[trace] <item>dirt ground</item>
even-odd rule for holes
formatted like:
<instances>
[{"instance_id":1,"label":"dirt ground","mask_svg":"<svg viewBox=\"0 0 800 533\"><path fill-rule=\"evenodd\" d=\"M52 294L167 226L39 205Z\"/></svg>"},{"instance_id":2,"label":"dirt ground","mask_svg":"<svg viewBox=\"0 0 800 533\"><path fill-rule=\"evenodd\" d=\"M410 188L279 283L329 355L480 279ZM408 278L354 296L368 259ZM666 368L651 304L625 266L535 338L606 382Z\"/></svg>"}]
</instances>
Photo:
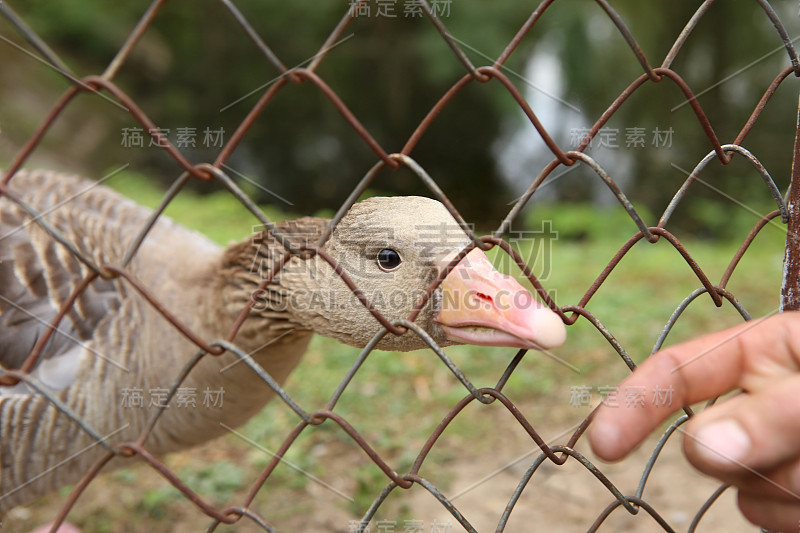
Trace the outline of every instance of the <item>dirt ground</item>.
<instances>
[{"instance_id":1,"label":"dirt ground","mask_svg":"<svg viewBox=\"0 0 800 533\"><path fill-rule=\"evenodd\" d=\"M570 460L559 467L546 460L534 475L516 505L504 530L509 533L542 531L574 532L587 531L594 521L614 499L605 487L585 468L576 461ZM452 485L451 492L459 495L454 501L478 531L495 531L501 514L517 484L534 458L530 451L519 442L508 447L519 457L526 457L507 469L505 461L497 456L487 456L483 461L462 465ZM643 498L677 531L687 531L694 516L703 503L719 487L719 482L699 474L690 467L682 456L678 439L664 447L646 485ZM657 440L653 438L623 463L608 465L597 460L582 442L575 448L585 454L626 495L634 495L646 463ZM751 532L759 530L742 518L735 505L735 492L727 490L700 521L697 531ZM633 516L619 506L600 527L599 531L655 532L664 530L644 510ZM435 499L419 493L413 499L416 512L440 521L453 520ZM476 481L496 473L494 476L475 486ZM461 530L454 523L453 531Z\"/></svg>"},{"instance_id":2,"label":"dirt ground","mask_svg":"<svg viewBox=\"0 0 800 533\"><path fill-rule=\"evenodd\" d=\"M553 532L586 532L595 520L615 498L580 462L570 459L560 467L546 460L534 474L514 508L504 529L508 533ZM502 514L521 479L539 454L522 430L509 424L495 428L498 442L486 453L447 465L453 477L445 494L478 532L496 531ZM687 531L698 510L719 486L719 482L696 472L682 456L680 437L674 434L661 453L648 479L643 496L675 531ZM659 436L654 436L625 461L615 464L605 464L592 455L584 438L575 447L601 470L625 496L634 494ZM696 532L751 532L759 530L743 518L735 505L735 491L728 490L716 501L698 524ZM463 529L437 499L416 486L409 498L410 515L425 524L425 531L461 531ZM599 527L599 531L655 532L665 530L643 510L633 516L619 506ZM573 420L574 424L548 425L542 436L553 444L565 444L582 417L576 410L564 410L557 418ZM396 520L396 531L404 531L405 521ZM434 524L445 525L436 530Z\"/></svg>"},{"instance_id":3,"label":"dirt ground","mask_svg":"<svg viewBox=\"0 0 800 533\"><path fill-rule=\"evenodd\" d=\"M419 473L437 487L479 532L496 531L501 516L521 478L539 453L515 419L500 410L475 410L463 422L480 427L479 437L448 428ZM348 533L355 530L362 513L387 482L379 472L365 488L363 480L353 479L354 467L369 468L369 460L359 449L340 439L313 446L317 463L308 470L320 480L306 483L299 489L265 486L252 506L254 510L271 521L278 532L315 532ZM570 459L561 467L545 461L530 480L503 531L511 533L588 531L597 517L615 498L582 464ZM140 465L130 469L137 477L135 485L125 484L116 473L105 474L92 483L69 518L85 533L159 531L178 533L204 531L210 521L182 498L165 507L165 516L153 517L142 511L142 495L165 484L148 466ZM643 497L676 531L687 531L697 511L720 484L695 472L686 462L681 453L679 435L672 436L652 470ZM424 488L417 484L407 491L395 489L383 504L367 530L372 533L446 533L464 531L447 509ZM575 448L595 464L624 495L633 495L657 438L653 437L627 460L611 465L596 461L582 438ZM524 406L519 407L533 420L548 419L540 424L542 436L553 444L564 444L585 414L584 409ZM742 518L735 506L735 493L727 490L711 507L695 530L702 532L753 532L759 530ZM65 499L63 493L26 508L17 508L6 517L1 532L27 532L52 520ZM171 456L167 463L174 468L199 465L244 456L249 448L242 443L225 438L188 453ZM598 531L655 532L664 530L644 510L633 516L620 506L601 525ZM219 527L218 531L254 532L263 530L245 519L234 526ZM347 497L365 490L371 496L356 510ZM247 489L237 492L229 501L236 502ZM248 471L248 481L260 472ZM420 443L414 443L414 454Z\"/></svg>"}]
</instances>

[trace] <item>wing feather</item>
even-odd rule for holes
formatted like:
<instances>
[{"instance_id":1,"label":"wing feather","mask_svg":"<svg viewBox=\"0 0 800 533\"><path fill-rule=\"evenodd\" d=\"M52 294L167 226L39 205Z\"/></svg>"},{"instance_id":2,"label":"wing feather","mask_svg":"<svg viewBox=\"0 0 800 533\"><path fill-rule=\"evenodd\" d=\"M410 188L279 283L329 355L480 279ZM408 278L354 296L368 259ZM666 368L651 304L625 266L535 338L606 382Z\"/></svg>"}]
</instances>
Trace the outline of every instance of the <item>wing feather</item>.
<instances>
[{"instance_id":1,"label":"wing feather","mask_svg":"<svg viewBox=\"0 0 800 533\"><path fill-rule=\"evenodd\" d=\"M20 207L5 197L0 197L0 365L9 369L20 368L36 343L49 329L57 314L90 271L65 247L56 241ZM82 251L99 262L112 261L118 257L120 231L114 231L115 211L119 211L119 197L104 189L94 188L91 183L76 177L37 171L32 172L20 171L11 181L10 188L76 245ZM119 283L97 278L77 299L48 341L41 355L36 375L58 390L71 383L83 347L92 337L101 321L120 307ZM144 220L145 210L138 208L131 219Z\"/></svg>"}]
</instances>

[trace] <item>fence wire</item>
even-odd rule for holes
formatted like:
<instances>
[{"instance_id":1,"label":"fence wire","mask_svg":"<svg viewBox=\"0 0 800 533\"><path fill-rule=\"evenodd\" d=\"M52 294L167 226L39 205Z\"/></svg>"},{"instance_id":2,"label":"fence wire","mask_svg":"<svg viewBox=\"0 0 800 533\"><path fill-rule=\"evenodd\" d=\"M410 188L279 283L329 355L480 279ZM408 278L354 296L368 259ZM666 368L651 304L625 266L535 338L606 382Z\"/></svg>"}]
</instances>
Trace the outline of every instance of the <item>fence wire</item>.
<instances>
[{"instance_id":1,"label":"fence wire","mask_svg":"<svg viewBox=\"0 0 800 533\"><path fill-rule=\"evenodd\" d=\"M167 0L154 0L105 70L100 74L80 77L69 70L55 52L3 1L0 10L42 58L72 83L13 159L0 182L0 193L29 213L30 217L91 271L63 305L46 337L39 340L20 370L0 369L0 385L12 386L22 381L39 391L107 451L71 493L56 519L52 531L59 527L106 463L113 459L139 456L212 521L207 530L245 519L271 533L270 516L260 516L252 506L255 496L269 484L274 470L307 427L335 423L385 475L388 484L375 498L356 530L367 531L381 505L393 491L420 485L467 531L476 531L465 513L432 482L420 476L420 468L445 430L473 402L488 404L499 402L510 412L541 452L521 477L495 528L502 532L524 490L535 481L538 469L545 462L560 466L571 460L581 465L605 487L610 503L587 529L595 532L618 507L633 515L644 512L666 532L674 529L644 493L645 486L662 449L692 413L689 408L667 428L651 453L634 494L623 493L609 475L574 448L591 423L591 414L560 444L550 444L502 390L526 352L518 352L494 387L476 388L438 346L413 323L426 298L405 321L391 322L375 309L354 283L345 279L384 328L361 355L323 410L310 411L300 405L235 343L236 334L251 310L246 306L225 339L209 339L184 325L126 268L157 218L190 180L218 181L291 252L271 274L275 275L293 254L306 259L318 253L337 270L336 262L321 247L328 235L324 235L317 245L294 246L235 183L226 170L225 163L278 93L303 82L315 86L376 155L376 161L334 216L334 226L383 169L409 168L464 228L475 246L487 250L497 246L512 258L532 284L541 300L571 326L582 317L597 329L631 370L637 366L610 330L586 307L635 243L643 239L651 243L665 241L675 248L692 270L700 286L680 303L655 343L658 350L690 303L706 296L719 308L727 301L747 320L749 315L726 284L757 234L774 218L795 229L787 204L763 164L741 145L778 88L789 76L800 76L800 64L792 41L768 0L757 0L784 46L789 60L785 68L776 74L741 131L730 144L722 144L692 89L671 64L714 0L705 0L677 38L661 65L653 67L622 18L606 0L595 0L627 43L643 71L596 120L575 150L565 150L552 138L522 94L502 70L506 62L555 0L543 0L492 64L475 66L427 0L416 2L464 68L464 75L441 96L398 153L383 147L317 71L366 0L351 3L308 66L288 69L231 0L220 0L267 62L282 74L266 89L212 161L193 165L128 94L114 80ZM82 94L103 92L123 106L173 160L183 174L168 191L120 265L98 264L18 197L9 185L65 110ZM171 385L165 404L134 442L118 442L108 439L60 402L57 396L29 375L50 335L84 290L97 278L121 278L196 347L198 351ZM221 509L200 496L143 444L184 380L199 360L227 352L234 353L249 365L298 417L298 423L239 503ZM477 82L499 84L516 102L554 156L541 171L491 235L476 235L426 170L412 158L413 150L446 106L467 86ZM615 254L577 303L556 302L516 250L502 238L522 211L556 169L576 165L586 165L603 181L629 216L636 232ZM374 446L334 409L373 346L385 335L400 335L410 330L421 336L462 383L468 394L453 406L416 455L411 470L398 474ZM709 153L697 164L654 226L649 226L606 169L585 151L615 113L644 85L659 83L674 84L682 93L708 139ZM715 158L726 166L736 154L748 161L759 174L776 207L751 229L719 281L715 284L683 244L667 227L671 216L705 166ZM688 531L694 531L709 508L726 489L724 484L704 502L699 502ZM787 288L798 285L800 260L793 249L787 249ZM800 292L784 288L783 309L799 309ZM264 288L271 282L271 275L260 284Z\"/></svg>"}]
</instances>

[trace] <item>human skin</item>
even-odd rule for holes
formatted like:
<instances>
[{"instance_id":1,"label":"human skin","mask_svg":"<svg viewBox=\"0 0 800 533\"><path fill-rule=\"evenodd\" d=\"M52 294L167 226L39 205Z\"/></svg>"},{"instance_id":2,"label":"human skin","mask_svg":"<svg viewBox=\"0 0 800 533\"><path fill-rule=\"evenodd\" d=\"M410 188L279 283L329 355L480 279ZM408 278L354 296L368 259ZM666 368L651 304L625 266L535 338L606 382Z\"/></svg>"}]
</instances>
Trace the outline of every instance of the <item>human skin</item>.
<instances>
[{"instance_id":1,"label":"human skin","mask_svg":"<svg viewBox=\"0 0 800 533\"><path fill-rule=\"evenodd\" d=\"M641 443L651 432L682 407L738 390L743 391L697 413L682 427L684 452L690 463L703 473L713 476L738 489L738 504L745 517L756 525L775 531L796 532L800 524L800 312L786 312L706 335L685 343L667 348L651 356L620 384L619 388L672 389L672 402L647 402L636 405L601 406L595 414L588 435L593 452L604 461L619 461Z\"/></svg>"}]
</instances>

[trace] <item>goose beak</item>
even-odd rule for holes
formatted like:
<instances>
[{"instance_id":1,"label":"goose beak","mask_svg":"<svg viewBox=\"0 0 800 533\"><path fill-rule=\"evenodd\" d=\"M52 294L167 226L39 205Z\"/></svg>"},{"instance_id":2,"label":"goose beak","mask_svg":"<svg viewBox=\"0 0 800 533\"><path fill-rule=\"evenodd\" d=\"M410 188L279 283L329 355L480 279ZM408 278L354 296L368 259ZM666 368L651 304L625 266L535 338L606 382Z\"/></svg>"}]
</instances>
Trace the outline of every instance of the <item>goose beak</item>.
<instances>
[{"instance_id":1,"label":"goose beak","mask_svg":"<svg viewBox=\"0 0 800 533\"><path fill-rule=\"evenodd\" d=\"M467 254L442 282L442 307L434 320L440 324L448 339L457 343L490 346L500 346L520 348L548 349L560 346L566 339L566 329L560 317L533 297L529 292L512 277L498 272L483 252L476 248ZM455 254L451 254L442 264L447 265Z\"/></svg>"}]
</instances>

